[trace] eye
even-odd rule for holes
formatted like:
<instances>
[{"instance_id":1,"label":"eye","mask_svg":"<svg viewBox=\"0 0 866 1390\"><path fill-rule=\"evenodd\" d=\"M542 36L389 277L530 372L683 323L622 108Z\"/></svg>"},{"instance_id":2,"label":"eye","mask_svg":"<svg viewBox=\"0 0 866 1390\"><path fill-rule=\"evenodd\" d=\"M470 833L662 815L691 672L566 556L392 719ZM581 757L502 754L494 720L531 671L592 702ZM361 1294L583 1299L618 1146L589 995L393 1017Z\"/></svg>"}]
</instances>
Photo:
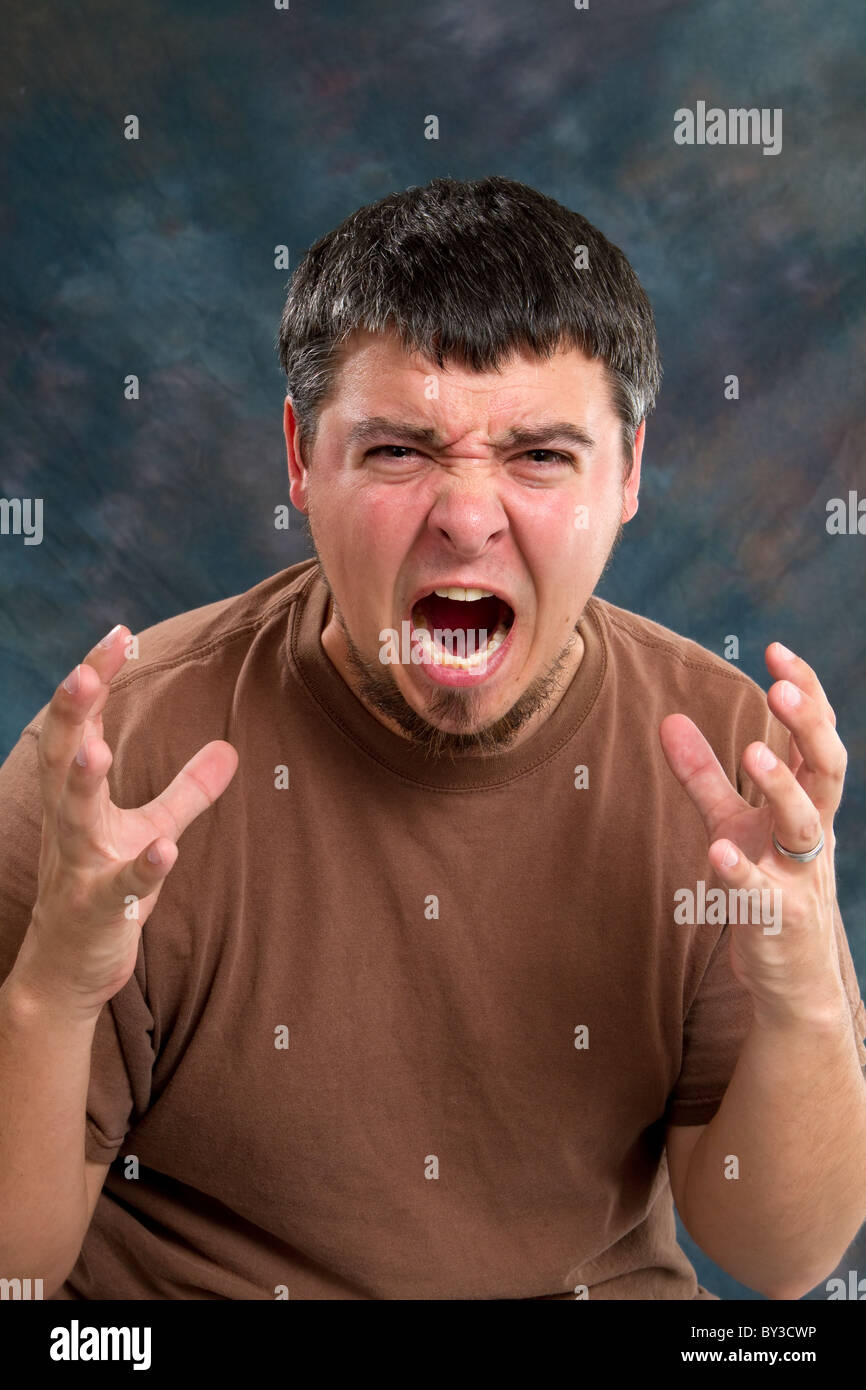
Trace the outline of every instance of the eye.
<instances>
[{"instance_id":1,"label":"eye","mask_svg":"<svg viewBox=\"0 0 866 1390\"><path fill-rule=\"evenodd\" d=\"M555 451L540 449L528 450L523 457L528 457L540 455L546 455L548 459L561 463L570 464L571 460L569 456L563 453ZM533 457L531 461L542 463L548 461Z\"/></svg>"},{"instance_id":2,"label":"eye","mask_svg":"<svg viewBox=\"0 0 866 1390\"><path fill-rule=\"evenodd\" d=\"M562 465L573 466L573 458L564 452L542 449L527 450L520 458L526 459L540 467L546 469ZM409 446L383 445L367 450L367 457L380 457L387 461L397 462L420 456L418 451Z\"/></svg>"}]
</instances>

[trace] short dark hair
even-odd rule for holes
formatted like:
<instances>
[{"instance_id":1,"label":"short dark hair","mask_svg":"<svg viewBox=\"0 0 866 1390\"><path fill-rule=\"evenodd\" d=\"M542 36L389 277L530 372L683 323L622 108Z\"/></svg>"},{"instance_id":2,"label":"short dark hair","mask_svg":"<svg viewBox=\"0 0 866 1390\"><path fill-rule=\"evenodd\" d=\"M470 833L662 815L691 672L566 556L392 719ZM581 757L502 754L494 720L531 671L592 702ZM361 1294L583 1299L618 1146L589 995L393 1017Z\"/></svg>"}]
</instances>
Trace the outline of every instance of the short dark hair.
<instances>
[{"instance_id":1,"label":"short dark hair","mask_svg":"<svg viewBox=\"0 0 866 1390\"><path fill-rule=\"evenodd\" d=\"M582 216L525 184L499 175L469 182L440 176L423 187L413 186L361 208L310 247L291 277L276 343L298 424L298 445L303 458L314 442L319 410L332 389L340 361L340 347L355 330L396 331L407 350L418 350L441 368L449 359L476 371L494 370L517 348L548 357L560 346L574 346L605 363L614 409L621 420L624 457L630 464L636 430L654 406L662 375L652 306L625 255Z\"/></svg>"}]
</instances>

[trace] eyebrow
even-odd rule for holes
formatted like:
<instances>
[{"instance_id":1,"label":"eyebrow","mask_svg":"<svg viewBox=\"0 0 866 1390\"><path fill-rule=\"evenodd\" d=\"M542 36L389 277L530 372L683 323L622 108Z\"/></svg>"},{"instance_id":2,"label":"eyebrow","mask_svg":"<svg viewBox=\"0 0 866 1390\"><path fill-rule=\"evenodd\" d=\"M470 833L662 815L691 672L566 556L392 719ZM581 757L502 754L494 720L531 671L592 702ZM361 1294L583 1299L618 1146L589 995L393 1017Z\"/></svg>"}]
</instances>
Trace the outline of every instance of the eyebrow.
<instances>
[{"instance_id":1,"label":"eyebrow","mask_svg":"<svg viewBox=\"0 0 866 1390\"><path fill-rule=\"evenodd\" d=\"M522 428L512 427L492 442L497 449L520 446L527 448L540 448L553 441L567 442L587 452L596 448L596 441L586 429L567 421L549 421ZM352 427L347 437L347 444L362 443L384 435L437 449L445 448L444 441L438 431L431 427L425 427L380 416L359 419Z\"/></svg>"}]
</instances>

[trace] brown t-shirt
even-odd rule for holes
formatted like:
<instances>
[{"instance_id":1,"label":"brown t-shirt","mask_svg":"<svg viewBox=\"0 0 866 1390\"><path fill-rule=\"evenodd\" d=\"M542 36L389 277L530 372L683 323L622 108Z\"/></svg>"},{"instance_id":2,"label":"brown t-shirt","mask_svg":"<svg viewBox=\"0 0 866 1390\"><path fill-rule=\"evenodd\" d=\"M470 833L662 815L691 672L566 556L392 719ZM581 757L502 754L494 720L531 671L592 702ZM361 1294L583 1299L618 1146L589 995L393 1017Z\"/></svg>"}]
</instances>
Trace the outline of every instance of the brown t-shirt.
<instances>
[{"instance_id":1,"label":"brown t-shirt","mask_svg":"<svg viewBox=\"0 0 866 1390\"><path fill-rule=\"evenodd\" d=\"M580 622L586 653L559 707L525 743L494 756L432 762L366 712L320 647L328 597L316 562L307 560L232 598L175 617L139 634L140 652L117 677L104 716L112 796L123 807L150 800L205 741L224 737L239 751L239 769L228 789L181 837L179 858L143 931L136 972L98 1020L88 1103L87 1157L112 1164L77 1266L57 1297L95 1299L568 1299L585 1283L592 1299L707 1299L677 1241L664 1146L666 1124L702 1125L717 1112L751 1019L751 1001L729 971L727 926L675 923L675 891L713 881L702 820L666 765L656 731L664 715L681 710L697 721L732 780L747 742L766 736L784 756L787 738L757 685L722 659L659 625L592 597ZM10 970L35 900L40 824L35 757L40 711L0 769L0 977ZM836 933L861 1063L866 1017L840 918Z\"/></svg>"}]
</instances>

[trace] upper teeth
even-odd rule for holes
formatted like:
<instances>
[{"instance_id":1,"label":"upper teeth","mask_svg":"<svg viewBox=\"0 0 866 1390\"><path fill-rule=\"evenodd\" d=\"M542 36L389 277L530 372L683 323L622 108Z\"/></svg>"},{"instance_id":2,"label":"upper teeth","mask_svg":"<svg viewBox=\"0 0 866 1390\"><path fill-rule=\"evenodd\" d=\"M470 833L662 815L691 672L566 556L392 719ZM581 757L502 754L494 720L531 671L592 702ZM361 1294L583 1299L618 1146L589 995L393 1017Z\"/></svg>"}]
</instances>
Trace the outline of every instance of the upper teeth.
<instances>
[{"instance_id":1,"label":"upper teeth","mask_svg":"<svg viewBox=\"0 0 866 1390\"><path fill-rule=\"evenodd\" d=\"M445 587L447 588L436 588L434 592L438 596L461 601L475 601L482 598L494 597L493 593L479 588Z\"/></svg>"}]
</instances>

